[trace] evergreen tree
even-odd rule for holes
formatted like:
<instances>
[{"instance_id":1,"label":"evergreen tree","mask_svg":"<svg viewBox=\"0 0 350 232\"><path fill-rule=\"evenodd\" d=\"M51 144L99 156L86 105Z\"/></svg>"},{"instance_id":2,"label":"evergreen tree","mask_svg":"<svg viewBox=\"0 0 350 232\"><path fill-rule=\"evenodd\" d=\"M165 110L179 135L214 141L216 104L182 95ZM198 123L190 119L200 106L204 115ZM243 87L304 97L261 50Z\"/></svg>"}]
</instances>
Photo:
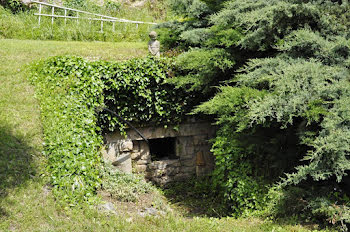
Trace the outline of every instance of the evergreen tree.
<instances>
[{"instance_id":1,"label":"evergreen tree","mask_svg":"<svg viewBox=\"0 0 350 232\"><path fill-rule=\"evenodd\" d=\"M220 127L212 149L216 157L216 169L214 173L214 185L230 205L232 210L238 215L243 213L260 211L276 215L303 213L305 217L325 219L342 224L350 222L349 199L345 194L350 188L348 174L350 167L350 29L350 8L347 1L313 0L251 0L209 1L181 1L182 7L176 11L181 20L162 25L160 30L167 45L184 49L184 53L177 57L178 76L171 81L196 93L205 102L197 107L193 112L216 115L217 123ZM217 92L213 86L220 86ZM282 207L288 204L294 207Z\"/></svg>"}]
</instances>

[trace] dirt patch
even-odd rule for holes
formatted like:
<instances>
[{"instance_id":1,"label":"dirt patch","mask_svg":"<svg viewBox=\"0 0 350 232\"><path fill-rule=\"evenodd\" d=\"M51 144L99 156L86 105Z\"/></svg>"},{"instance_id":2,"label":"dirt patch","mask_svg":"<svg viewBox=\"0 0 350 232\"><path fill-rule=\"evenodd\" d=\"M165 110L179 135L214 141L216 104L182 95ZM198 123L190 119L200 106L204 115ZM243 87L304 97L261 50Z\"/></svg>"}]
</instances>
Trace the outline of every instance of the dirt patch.
<instances>
[{"instance_id":1,"label":"dirt patch","mask_svg":"<svg viewBox=\"0 0 350 232\"><path fill-rule=\"evenodd\" d=\"M157 192L153 192L142 194L139 197L136 202L129 202L121 201L112 197L111 194L105 191L101 191L97 193L102 197L103 201L110 202L115 206L116 213L127 217L136 216L134 215L143 216L142 212L144 212L151 208L157 210L158 214L164 214L173 211L170 206L167 202L165 198Z\"/></svg>"}]
</instances>

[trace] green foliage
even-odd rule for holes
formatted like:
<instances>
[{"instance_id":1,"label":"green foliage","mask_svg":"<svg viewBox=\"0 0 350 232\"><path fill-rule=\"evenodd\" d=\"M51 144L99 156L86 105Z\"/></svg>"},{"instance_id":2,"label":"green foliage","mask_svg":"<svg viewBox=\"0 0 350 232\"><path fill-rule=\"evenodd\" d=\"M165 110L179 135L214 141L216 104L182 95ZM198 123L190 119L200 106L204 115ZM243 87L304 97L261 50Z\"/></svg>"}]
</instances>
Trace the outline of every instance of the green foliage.
<instances>
[{"instance_id":1,"label":"green foliage","mask_svg":"<svg viewBox=\"0 0 350 232\"><path fill-rule=\"evenodd\" d=\"M26 10L28 8L19 0L0 0L0 5L4 7L4 8L9 10L13 13L18 13Z\"/></svg>"},{"instance_id":2,"label":"green foliage","mask_svg":"<svg viewBox=\"0 0 350 232\"><path fill-rule=\"evenodd\" d=\"M100 158L99 150L102 143L101 130L122 130L127 126L108 112L104 111L97 113L101 107L106 107L116 112L127 121L135 123L149 123L174 124L180 120L186 108L186 97L179 92L175 94L170 85L165 83L169 66L169 60L150 57L143 59L134 59L120 63L100 61L96 62L89 62L77 57L54 57L35 66L31 79L37 90L37 95L40 101L45 139L45 153L48 158L48 168L55 194L74 204L82 200L89 200L101 183L101 176L99 172ZM132 189L123 195L115 190L115 186L110 183L112 177L108 177L106 186L120 197L134 199L136 195L131 195ZM124 182L131 178L122 178L118 180ZM109 173L114 177L118 174Z\"/></svg>"},{"instance_id":3,"label":"green foliage","mask_svg":"<svg viewBox=\"0 0 350 232\"><path fill-rule=\"evenodd\" d=\"M87 6L90 2L91 1L81 0L65 0L64 3L64 4L66 7L75 8L86 8Z\"/></svg>"},{"instance_id":4,"label":"green foliage","mask_svg":"<svg viewBox=\"0 0 350 232\"><path fill-rule=\"evenodd\" d=\"M195 18L199 19L204 18L210 14L211 12L210 8L207 5L207 4L202 1L198 0L173 0L169 1L169 6L173 13L177 14L175 15L180 15L185 18Z\"/></svg>"},{"instance_id":5,"label":"green foliage","mask_svg":"<svg viewBox=\"0 0 350 232\"><path fill-rule=\"evenodd\" d=\"M221 126L213 145L212 150L216 156L215 162L216 168L213 174L214 182L214 187L221 192L224 196L225 201L229 203L234 213L238 215L243 212L248 213L253 210L260 209L263 203L266 188L259 172L253 172L254 163L252 163L252 159L254 148L253 144L248 145L246 141L242 142L234 130L241 131L246 125L248 120L244 118L248 108L246 104L253 99L257 99L262 98L265 94L256 90L248 88L235 88L226 86L221 88L221 93L215 96L211 101L204 103L197 108L194 112L203 112L209 114L215 114L219 115L217 122Z\"/></svg>"},{"instance_id":6,"label":"green foliage","mask_svg":"<svg viewBox=\"0 0 350 232\"><path fill-rule=\"evenodd\" d=\"M103 140L96 130L96 123L97 119L93 109L102 103L103 82L98 77L98 72L92 70L90 65L81 58L54 57L44 62L38 63L33 70L33 74L31 78L32 83L36 86L36 93L40 103L44 134L44 152L48 159L48 169L53 187L54 194L63 200L76 204L85 200L91 200L96 190L100 184L100 175L98 169L100 161L99 149ZM78 70L85 70L82 72L74 72Z\"/></svg>"},{"instance_id":7,"label":"green foliage","mask_svg":"<svg viewBox=\"0 0 350 232\"><path fill-rule=\"evenodd\" d=\"M105 162L101 171L103 183L102 185L102 189L110 193L112 198L116 199L120 201L132 202L136 202L139 198L141 194L148 193L153 190L151 183L146 182L143 176L134 176L136 175L122 173L110 164Z\"/></svg>"},{"instance_id":8,"label":"green foliage","mask_svg":"<svg viewBox=\"0 0 350 232\"><path fill-rule=\"evenodd\" d=\"M123 63L111 64L105 63L101 64L104 68L100 70L102 76L105 84L104 95L105 99L104 103L106 107L116 112L127 121L135 123L139 125L148 124L160 124L167 125L179 123L182 118L189 110L192 99L190 95L185 94L185 92L180 89L174 93L173 89L173 85L166 83L166 79L170 78L172 65L172 61L164 58L158 59L153 57L149 57L145 59L133 59ZM117 130L122 130L125 126L119 119L106 112L101 112L99 123L104 129L112 131Z\"/></svg>"},{"instance_id":9,"label":"green foliage","mask_svg":"<svg viewBox=\"0 0 350 232\"><path fill-rule=\"evenodd\" d=\"M324 194L339 182L344 189L345 179L350 169L349 151L349 87L350 48L349 33L350 6L347 1L251 0L246 1L232 0L227 2L205 1L209 10L205 17L198 18L190 16L188 9L179 13L179 21L163 25L169 32L177 35L172 44L188 51L177 58L179 76L173 80L178 86L197 87L196 91L206 91L222 81L228 86L220 87L218 94L213 91L206 95L200 95L203 101L209 100L195 109L193 113L203 113L217 116L217 123L220 128L211 148L216 157L216 168L214 172L214 185L225 198L237 215L251 211L266 209L273 213L273 207L269 208L269 202L274 194L266 189L276 184L284 191L296 184L300 190L312 193L319 192L317 200L306 197L307 206L290 208L296 214L301 213L328 222L329 217L335 218L338 223L346 222L346 213L348 200L342 201L346 206L331 206L338 201ZM232 61L232 66L226 66L224 70L215 68L212 60L225 65L221 58ZM298 199L292 198L283 207L293 204L298 206ZM288 199L288 194L281 194L277 201L283 202ZM209 57L199 51L213 50L213 55ZM226 56L214 54L218 50ZM199 68L200 63L207 66ZM323 187L328 190L319 191Z\"/></svg>"},{"instance_id":10,"label":"green foliage","mask_svg":"<svg viewBox=\"0 0 350 232\"><path fill-rule=\"evenodd\" d=\"M86 41L109 41L113 42L128 41L143 41L148 40L148 35L151 25L145 24L140 24L137 28L135 24L125 23L116 23L114 32L112 23L104 22L103 33L101 33L101 26L100 21L78 20L67 19L66 23L62 18L55 18L53 26L50 17L42 17L40 27L38 24L38 17L33 14L38 12L35 7L31 10L14 14L11 13L0 6L0 38L7 38L43 40ZM137 9L124 6L124 8L113 2L107 2L103 7L95 5L86 5L86 7L78 7L84 10L103 14L115 17L148 22L153 22L156 20L152 15L152 10L146 9ZM45 6L42 13L51 14L51 8ZM64 10L56 9L55 14L64 15Z\"/></svg>"},{"instance_id":11,"label":"green foliage","mask_svg":"<svg viewBox=\"0 0 350 232\"><path fill-rule=\"evenodd\" d=\"M328 223L336 226L340 231L347 231L346 223L347 225L349 222L349 198L336 186L332 185L332 192L330 192L328 186L321 186L317 187L303 185L298 187L290 186L286 188L276 187L270 189L268 196L269 199L267 205L261 213L266 216L267 215L273 218L291 216L296 217L300 220L303 220L311 222L323 221L324 226Z\"/></svg>"},{"instance_id":12,"label":"green foliage","mask_svg":"<svg viewBox=\"0 0 350 232\"><path fill-rule=\"evenodd\" d=\"M177 73L177 77L170 81L177 84L180 87L187 87L188 91L200 90L203 92L208 92L212 90L212 86L219 85L220 80L224 80L225 76L225 72L231 68L235 63L230 56L231 55L222 49L193 49L180 55L176 59L176 64L178 68ZM216 76L219 72L222 76L220 77Z\"/></svg>"},{"instance_id":13,"label":"green foliage","mask_svg":"<svg viewBox=\"0 0 350 232\"><path fill-rule=\"evenodd\" d=\"M227 206L222 200L222 196L217 194L212 188L212 177L208 175L209 176L195 177L182 181L169 183L164 190L163 189L164 194L171 203L179 205L184 205L185 207L190 209L189 216L191 217L199 215L201 216L204 215L210 217L223 217L227 215ZM205 206L204 207L203 202L206 202Z\"/></svg>"},{"instance_id":14,"label":"green foliage","mask_svg":"<svg viewBox=\"0 0 350 232\"><path fill-rule=\"evenodd\" d=\"M120 11L122 6L121 3L110 0L109 0L104 3L104 7L107 14L108 12L108 15L117 15Z\"/></svg>"}]
</instances>

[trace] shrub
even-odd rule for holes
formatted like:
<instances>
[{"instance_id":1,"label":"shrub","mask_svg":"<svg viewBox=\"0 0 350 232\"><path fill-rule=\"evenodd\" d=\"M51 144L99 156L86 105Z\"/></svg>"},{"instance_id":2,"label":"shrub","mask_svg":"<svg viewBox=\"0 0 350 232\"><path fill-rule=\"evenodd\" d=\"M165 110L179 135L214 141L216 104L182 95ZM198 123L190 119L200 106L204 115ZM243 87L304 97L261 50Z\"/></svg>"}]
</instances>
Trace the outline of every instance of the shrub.
<instances>
[{"instance_id":1,"label":"shrub","mask_svg":"<svg viewBox=\"0 0 350 232\"><path fill-rule=\"evenodd\" d=\"M48 158L48 168L55 195L74 204L84 200L92 200L95 193L101 182L101 173L99 172L101 164L101 158L99 150L102 144L101 130L123 130L126 125L108 112L104 111L100 112L101 107L106 107L117 112L122 117L129 122L140 123L148 122L168 124L178 123L184 113L182 106L186 104L186 98L170 91L171 85L164 83L168 75L169 62L165 59L158 59L151 57L143 59L134 59L120 63L103 61L89 62L77 57L54 57L45 61L39 62L33 69L31 80L36 87L37 96L40 102L45 142L44 151ZM105 187L122 198L133 200L135 196L130 193L136 189L132 189L123 195L117 191L111 182L110 178L119 176L121 182L130 181L129 177L104 170L109 173Z\"/></svg>"},{"instance_id":2,"label":"shrub","mask_svg":"<svg viewBox=\"0 0 350 232\"><path fill-rule=\"evenodd\" d=\"M23 1L17 0L0 0L0 5L4 7L5 9L9 9L11 12L16 13L23 11L26 11L24 10L29 9L21 2Z\"/></svg>"},{"instance_id":3,"label":"shrub","mask_svg":"<svg viewBox=\"0 0 350 232\"><path fill-rule=\"evenodd\" d=\"M167 79L171 78L172 70L171 72L172 64L170 60L164 58L158 59L149 57L145 59L135 59L122 63L110 65L104 63L105 70L101 70L105 84L104 95L105 99L104 103L106 107L116 112L127 121L140 125L146 124L160 124L167 125L179 123L191 107L191 95L188 95L180 89L177 92L173 91L173 85L167 83ZM101 112L100 116L100 125L106 130L112 131L122 129L125 125L119 121L116 117L111 117L110 113L105 112Z\"/></svg>"},{"instance_id":4,"label":"shrub","mask_svg":"<svg viewBox=\"0 0 350 232\"><path fill-rule=\"evenodd\" d=\"M36 95L40 102L42 120L44 132L44 152L48 158L48 170L50 174L50 178L54 193L59 199L69 201L73 205L85 200L91 200L101 181L99 172L100 158L99 151L102 141L101 137L96 130L96 117L94 108L102 103L103 82L98 77L98 72L90 68L93 67L81 58L55 57L44 62L40 62L35 66L31 80L36 87Z\"/></svg>"},{"instance_id":5,"label":"shrub","mask_svg":"<svg viewBox=\"0 0 350 232\"><path fill-rule=\"evenodd\" d=\"M340 202L345 205L338 208L338 202L319 189L325 187L332 192L332 187L340 183L340 188L344 188L344 180L350 170L349 153L349 111L347 106L349 102L349 73L350 47L349 38L350 16L347 1L252 0L244 1L234 0L226 1L206 0L206 7L196 8L200 14L192 14L190 10L196 1L180 1L182 5L177 12L177 21L159 26L166 28L169 35L174 34L170 43L188 51L177 58L178 69L180 73L172 82L180 86L184 85L195 86L202 92L216 85L222 85L217 92L213 91L206 95L199 95L204 103L197 107L193 112L215 115L220 128L214 141L212 149L216 158L216 165L214 173L214 185L224 197L236 215L264 209L270 200L268 188L277 185L285 191L295 185L302 190L311 193L319 192L318 199L322 199L322 203L303 198L307 203L301 206L296 198L289 198L289 193L281 194L279 200L283 202L283 198L291 204L296 205L295 214L301 213L309 218L313 215L321 221L329 222L332 213L339 223L347 221L336 215L347 209L347 199ZM213 63L225 64L223 57L233 63L224 70L215 69ZM194 46L196 51L222 51L209 57L192 51ZM206 67L195 66L202 62Z\"/></svg>"}]
</instances>

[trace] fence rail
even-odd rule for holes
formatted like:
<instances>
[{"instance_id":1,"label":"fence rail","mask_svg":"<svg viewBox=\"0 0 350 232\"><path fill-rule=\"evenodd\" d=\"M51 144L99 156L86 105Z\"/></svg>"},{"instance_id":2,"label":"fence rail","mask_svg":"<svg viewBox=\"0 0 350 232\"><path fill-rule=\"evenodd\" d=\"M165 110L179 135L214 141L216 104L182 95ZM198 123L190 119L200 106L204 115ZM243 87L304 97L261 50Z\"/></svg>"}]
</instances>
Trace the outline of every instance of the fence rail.
<instances>
[{"instance_id":1,"label":"fence rail","mask_svg":"<svg viewBox=\"0 0 350 232\"><path fill-rule=\"evenodd\" d=\"M89 12L71 8L61 6L44 2L43 2L32 0L30 4L38 4L39 6L39 12L34 14L34 15L38 16L38 23L40 27L41 21L41 17L51 17L51 22L53 26L54 22L54 18L64 18L66 24L67 19L76 19L78 23L80 19L85 20L96 21L100 21L101 23L101 32L103 32L104 22L111 22L113 26L113 33L115 30L115 24L116 22L123 23L129 23L136 24L136 28L140 24L147 24L154 25L157 23L149 22L137 21L119 18L103 15ZM42 9L44 5L45 6L51 7L51 14L48 14L42 13ZM60 9L64 10L64 15L56 14L55 13L55 9ZM68 12L74 12L76 16L74 16L68 15ZM79 15L82 14L86 16L82 17Z\"/></svg>"}]
</instances>

